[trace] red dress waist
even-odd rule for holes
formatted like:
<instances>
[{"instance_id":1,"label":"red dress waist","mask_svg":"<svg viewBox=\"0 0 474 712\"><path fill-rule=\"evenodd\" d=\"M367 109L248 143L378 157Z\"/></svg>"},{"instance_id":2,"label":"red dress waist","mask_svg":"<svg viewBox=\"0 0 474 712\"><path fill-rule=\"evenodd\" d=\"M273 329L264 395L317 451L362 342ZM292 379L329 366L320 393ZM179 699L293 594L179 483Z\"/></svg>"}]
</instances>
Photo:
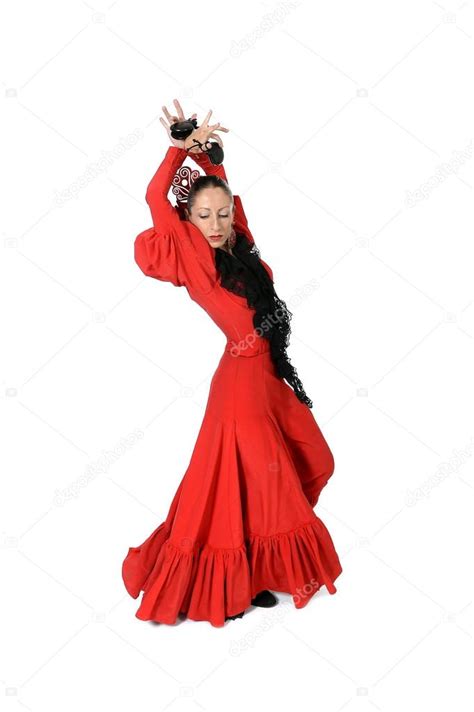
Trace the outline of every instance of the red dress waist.
<instances>
[{"instance_id":1,"label":"red dress waist","mask_svg":"<svg viewBox=\"0 0 474 712\"><path fill-rule=\"evenodd\" d=\"M244 340L238 341L231 339L227 341L225 349L231 356L238 357L252 357L267 353L270 351L270 344L268 340L261 337L256 337L255 340Z\"/></svg>"}]
</instances>

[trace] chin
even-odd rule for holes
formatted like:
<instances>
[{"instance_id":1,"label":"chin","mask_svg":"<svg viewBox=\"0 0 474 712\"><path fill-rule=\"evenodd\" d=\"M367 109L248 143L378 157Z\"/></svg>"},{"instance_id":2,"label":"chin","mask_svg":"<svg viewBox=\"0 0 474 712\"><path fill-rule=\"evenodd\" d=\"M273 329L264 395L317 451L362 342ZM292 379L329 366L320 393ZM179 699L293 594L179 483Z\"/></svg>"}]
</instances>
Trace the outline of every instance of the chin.
<instances>
[{"instance_id":1,"label":"chin","mask_svg":"<svg viewBox=\"0 0 474 712\"><path fill-rule=\"evenodd\" d=\"M215 248L213 249L219 248L224 246L226 242L226 238L221 239L223 240L217 242L213 242L209 240L208 241L211 247Z\"/></svg>"}]
</instances>

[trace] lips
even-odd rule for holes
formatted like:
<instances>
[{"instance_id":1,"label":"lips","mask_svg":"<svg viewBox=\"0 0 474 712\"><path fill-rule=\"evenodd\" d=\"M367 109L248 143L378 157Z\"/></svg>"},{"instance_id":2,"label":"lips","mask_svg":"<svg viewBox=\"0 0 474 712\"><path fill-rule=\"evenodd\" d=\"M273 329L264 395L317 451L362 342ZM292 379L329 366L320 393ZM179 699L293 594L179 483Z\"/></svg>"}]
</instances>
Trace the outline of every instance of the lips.
<instances>
[{"instance_id":1,"label":"lips","mask_svg":"<svg viewBox=\"0 0 474 712\"><path fill-rule=\"evenodd\" d=\"M222 235L212 235L208 237L210 240L214 240L216 241L221 239L222 237Z\"/></svg>"}]
</instances>

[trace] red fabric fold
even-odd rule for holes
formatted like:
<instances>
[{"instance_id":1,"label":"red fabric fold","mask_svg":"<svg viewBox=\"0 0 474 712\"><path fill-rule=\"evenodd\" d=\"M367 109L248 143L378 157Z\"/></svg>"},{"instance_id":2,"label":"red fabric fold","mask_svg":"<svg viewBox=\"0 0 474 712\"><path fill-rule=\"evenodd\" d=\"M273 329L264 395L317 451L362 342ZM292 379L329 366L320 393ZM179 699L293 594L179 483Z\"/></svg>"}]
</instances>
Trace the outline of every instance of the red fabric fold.
<instances>
[{"instance_id":1,"label":"red fabric fold","mask_svg":"<svg viewBox=\"0 0 474 712\"><path fill-rule=\"evenodd\" d=\"M166 522L162 523L140 547L131 547L122 567L123 579L128 592L135 598L143 591L141 602L135 616L141 620L150 620L174 625L180 613L195 621L208 621L215 627L224 626L225 618L249 607L254 596L263 589L291 593L296 608L303 608L323 584L332 595L337 591L334 582L342 570L329 533L322 521L316 517L312 520L291 531L269 536L251 535L237 548L215 548L195 543L184 549L167 538Z\"/></svg>"}]
</instances>

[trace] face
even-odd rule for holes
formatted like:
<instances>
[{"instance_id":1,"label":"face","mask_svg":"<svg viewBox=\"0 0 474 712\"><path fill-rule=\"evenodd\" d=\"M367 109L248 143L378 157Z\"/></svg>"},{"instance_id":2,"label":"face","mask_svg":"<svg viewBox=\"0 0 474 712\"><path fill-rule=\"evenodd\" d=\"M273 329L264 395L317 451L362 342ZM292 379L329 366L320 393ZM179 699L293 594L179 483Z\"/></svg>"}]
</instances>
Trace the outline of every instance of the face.
<instances>
[{"instance_id":1,"label":"face","mask_svg":"<svg viewBox=\"0 0 474 712\"><path fill-rule=\"evenodd\" d=\"M214 248L222 247L230 236L234 214L234 208L232 205L232 200L222 188L207 188L198 192L190 214L186 208L186 213L188 220L198 227L209 243ZM215 235L217 239L213 239Z\"/></svg>"}]
</instances>

